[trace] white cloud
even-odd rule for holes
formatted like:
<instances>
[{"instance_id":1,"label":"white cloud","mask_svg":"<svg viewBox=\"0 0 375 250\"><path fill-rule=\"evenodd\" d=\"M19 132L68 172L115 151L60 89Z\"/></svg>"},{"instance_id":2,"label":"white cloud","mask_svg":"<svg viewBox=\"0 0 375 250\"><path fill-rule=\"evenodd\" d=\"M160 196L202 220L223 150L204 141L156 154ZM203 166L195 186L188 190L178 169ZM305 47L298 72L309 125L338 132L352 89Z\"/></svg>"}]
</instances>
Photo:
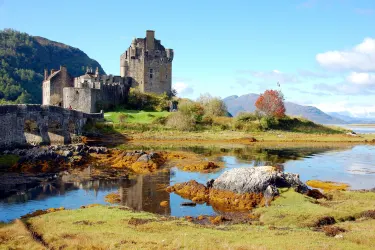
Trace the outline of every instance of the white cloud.
<instances>
[{"instance_id":1,"label":"white cloud","mask_svg":"<svg viewBox=\"0 0 375 250\"><path fill-rule=\"evenodd\" d=\"M184 96L192 94L194 91L192 87L187 84L183 82L177 82L173 84L172 88L174 88L177 92L178 96Z\"/></svg>"},{"instance_id":2,"label":"white cloud","mask_svg":"<svg viewBox=\"0 0 375 250\"><path fill-rule=\"evenodd\" d=\"M375 84L375 74L365 73L361 73L353 72L347 77L347 81L354 84L363 85L368 85Z\"/></svg>"},{"instance_id":3,"label":"white cloud","mask_svg":"<svg viewBox=\"0 0 375 250\"><path fill-rule=\"evenodd\" d=\"M368 72L375 71L375 39L371 38L365 38L364 41L350 50L346 51L329 51L324 53L320 53L316 55L316 59L319 64L324 67L328 69L337 70L358 71L363 72Z\"/></svg>"}]
</instances>

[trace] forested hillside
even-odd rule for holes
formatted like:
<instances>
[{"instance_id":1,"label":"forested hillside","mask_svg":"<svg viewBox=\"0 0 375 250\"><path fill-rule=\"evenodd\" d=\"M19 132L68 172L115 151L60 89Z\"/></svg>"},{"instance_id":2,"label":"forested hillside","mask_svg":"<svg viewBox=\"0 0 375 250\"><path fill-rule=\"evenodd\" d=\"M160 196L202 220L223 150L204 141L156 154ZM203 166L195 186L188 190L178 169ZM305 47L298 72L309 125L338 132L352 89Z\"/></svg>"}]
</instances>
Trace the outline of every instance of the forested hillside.
<instances>
[{"instance_id":1,"label":"forested hillside","mask_svg":"<svg viewBox=\"0 0 375 250\"><path fill-rule=\"evenodd\" d=\"M101 73L105 73L98 62L90 58L82 51L76 48L40 37L27 35L28 34L9 29L0 30L0 104L9 103L41 103L42 94L41 90L44 71L45 68L50 69L59 69L60 65L65 65L72 76L78 76L84 74L86 65L94 69L98 66Z\"/></svg>"}]
</instances>

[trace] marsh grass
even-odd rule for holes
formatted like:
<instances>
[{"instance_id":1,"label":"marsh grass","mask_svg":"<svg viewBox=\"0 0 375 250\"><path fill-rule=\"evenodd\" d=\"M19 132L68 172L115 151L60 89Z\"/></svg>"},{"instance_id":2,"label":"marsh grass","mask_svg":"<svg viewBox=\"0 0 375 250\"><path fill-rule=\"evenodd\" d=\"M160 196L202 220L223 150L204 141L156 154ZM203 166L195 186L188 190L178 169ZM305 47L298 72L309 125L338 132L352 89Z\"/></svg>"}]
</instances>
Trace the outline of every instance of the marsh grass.
<instances>
[{"instance_id":1,"label":"marsh grass","mask_svg":"<svg viewBox=\"0 0 375 250\"><path fill-rule=\"evenodd\" d=\"M279 198L272 202L272 206L256 209L255 213L261 215L261 221L267 224L278 226L305 227L312 227L321 217L330 216L334 217L336 221L342 221L351 216L355 218L359 218L362 212L369 210L375 206L375 192L339 191L333 191L328 193L332 199L315 201L316 200L293 191L294 190L282 190Z\"/></svg>"},{"instance_id":2,"label":"marsh grass","mask_svg":"<svg viewBox=\"0 0 375 250\"><path fill-rule=\"evenodd\" d=\"M28 219L31 229L41 235L49 247L56 249L64 247L70 249L182 249L312 249L371 249L374 242L373 232L375 225L374 220L341 223L339 226L345 229L344 238L339 240L326 236L324 232L312 230L306 227L281 227L265 225L259 226L247 224L229 225L223 224L216 226L203 226L187 222L186 220L158 216L143 212L135 212L119 207L96 206L90 208L60 211ZM16 248L41 249L16 222L0 228L1 246ZM139 221L143 223L133 223Z\"/></svg>"}]
</instances>

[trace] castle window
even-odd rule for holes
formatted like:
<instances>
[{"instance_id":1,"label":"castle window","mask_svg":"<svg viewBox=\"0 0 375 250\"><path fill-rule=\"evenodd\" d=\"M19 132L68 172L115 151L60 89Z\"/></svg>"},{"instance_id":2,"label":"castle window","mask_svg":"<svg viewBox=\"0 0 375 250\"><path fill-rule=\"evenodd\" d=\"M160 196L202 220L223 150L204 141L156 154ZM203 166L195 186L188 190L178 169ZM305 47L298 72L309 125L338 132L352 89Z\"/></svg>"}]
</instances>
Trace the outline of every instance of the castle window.
<instances>
[{"instance_id":1,"label":"castle window","mask_svg":"<svg viewBox=\"0 0 375 250\"><path fill-rule=\"evenodd\" d=\"M150 69L149 74L150 72L150 79L154 78L153 77L153 69Z\"/></svg>"}]
</instances>

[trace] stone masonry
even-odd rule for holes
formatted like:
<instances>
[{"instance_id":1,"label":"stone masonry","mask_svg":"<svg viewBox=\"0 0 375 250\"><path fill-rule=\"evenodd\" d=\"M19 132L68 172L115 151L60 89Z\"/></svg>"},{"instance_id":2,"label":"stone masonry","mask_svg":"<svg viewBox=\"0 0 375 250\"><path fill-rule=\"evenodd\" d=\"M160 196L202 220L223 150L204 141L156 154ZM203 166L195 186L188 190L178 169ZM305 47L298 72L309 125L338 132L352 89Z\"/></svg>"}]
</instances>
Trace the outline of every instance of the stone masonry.
<instances>
[{"instance_id":1,"label":"stone masonry","mask_svg":"<svg viewBox=\"0 0 375 250\"><path fill-rule=\"evenodd\" d=\"M93 114L88 114L55 106L33 105L0 105L0 148L7 148L21 146L56 143L57 144L70 143L74 138L76 136L81 134L83 127L89 119L95 120L98 119L103 119L103 113Z\"/></svg>"},{"instance_id":2,"label":"stone masonry","mask_svg":"<svg viewBox=\"0 0 375 250\"><path fill-rule=\"evenodd\" d=\"M132 87L138 87L141 92L148 92L161 94L164 93L170 94L172 89L171 85L172 83L172 64L174 53L172 49L165 49L159 40L155 40L155 32L147 29L146 34L146 38L134 38L130 46L120 57L120 73L121 77L130 77L132 80Z\"/></svg>"}]
</instances>

